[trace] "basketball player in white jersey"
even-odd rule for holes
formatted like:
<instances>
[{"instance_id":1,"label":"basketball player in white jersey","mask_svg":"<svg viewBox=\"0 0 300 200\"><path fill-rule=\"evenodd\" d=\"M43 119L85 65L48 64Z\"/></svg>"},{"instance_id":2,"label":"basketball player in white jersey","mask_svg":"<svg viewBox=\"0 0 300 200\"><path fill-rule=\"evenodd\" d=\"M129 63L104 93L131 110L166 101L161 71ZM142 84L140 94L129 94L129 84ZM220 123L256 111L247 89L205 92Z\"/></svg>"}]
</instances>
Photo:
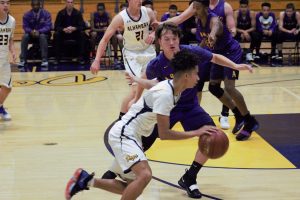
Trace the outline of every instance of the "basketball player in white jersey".
<instances>
[{"instance_id":1,"label":"basketball player in white jersey","mask_svg":"<svg viewBox=\"0 0 300 200\"><path fill-rule=\"evenodd\" d=\"M156 20L155 15L151 9L146 7L142 6L142 0L128 0L128 8L122 11L113 18L111 23L107 29L104 35L99 44L94 62L92 64L90 69L93 74L97 74L99 70L100 66L100 60L102 56L104 56L106 47L108 42L118 29L124 29L123 39L124 37L124 46L123 50L124 63L126 71L136 76L140 77L142 73L141 73L146 67L149 61L156 57L156 53L154 48L151 44L153 43L155 37L154 32L150 34L149 28L154 24L158 24ZM130 94L124 98L121 107L121 111L120 116L126 113L133 101L137 100L140 96L142 92L142 88L137 85L133 85Z\"/></svg>"},{"instance_id":2,"label":"basketball player in white jersey","mask_svg":"<svg viewBox=\"0 0 300 200\"><path fill-rule=\"evenodd\" d=\"M194 131L184 132L175 131L170 129L169 120L170 113L172 109L178 101L182 92L188 88L193 88L197 83L199 79L198 74L198 60L197 55L186 51L181 51L176 54L171 62L174 72L174 79L162 81L144 93L138 101L130 107L129 111L112 127L109 133L109 143L112 148L115 158L113 166L110 170L119 175L124 181L113 179L108 179L94 178L94 173L90 174L81 168L76 170L73 177L68 182L65 193L66 199L70 199L75 194L90 187L98 188L122 195L121 200L134 200L139 196L150 181L152 176L152 172L142 148L142 136L147 137L151 134L155 124L157 123L160 140L180 140L200 136L204 134L210 134L217 129L212 126L205 126Z\"/></svg>"},{"instance_id":3,"label":"basketball player in white jersey","mask_svg":"<svg viewBox=\"0 0 300 200\"><path fill-rule=\"evenodd\" d=\"M11 69L9 61L9 51L12 55L14 63L16 60L16 56L14 48L13 36L15 28L15 20L12 16L7 13L9 13L10 1L8 0L0 0L0 117L1 119L6 121L11 120L11 117L9 113L4 109L3 104L5 100L11 91L12 84L11 77Z\"/></svg>"}]
</instances>

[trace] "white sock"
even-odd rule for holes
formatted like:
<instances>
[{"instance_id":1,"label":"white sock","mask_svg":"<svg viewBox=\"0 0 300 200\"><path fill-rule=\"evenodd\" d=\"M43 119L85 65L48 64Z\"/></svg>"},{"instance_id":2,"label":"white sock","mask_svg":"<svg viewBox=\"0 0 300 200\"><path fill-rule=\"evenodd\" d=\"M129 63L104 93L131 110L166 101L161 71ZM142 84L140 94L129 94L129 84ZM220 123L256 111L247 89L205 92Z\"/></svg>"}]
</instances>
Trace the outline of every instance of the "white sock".
<instances>
[{"instance_id":1,"label":"white sock","mask_svg":"<svg viewBox=\"0 0 300 200\"><path fill-rule=\"evenodd\" d=\"M94 187L94 178L92 178L88 183L87 185L90 187Z\"/></svg>"}]
</instances>

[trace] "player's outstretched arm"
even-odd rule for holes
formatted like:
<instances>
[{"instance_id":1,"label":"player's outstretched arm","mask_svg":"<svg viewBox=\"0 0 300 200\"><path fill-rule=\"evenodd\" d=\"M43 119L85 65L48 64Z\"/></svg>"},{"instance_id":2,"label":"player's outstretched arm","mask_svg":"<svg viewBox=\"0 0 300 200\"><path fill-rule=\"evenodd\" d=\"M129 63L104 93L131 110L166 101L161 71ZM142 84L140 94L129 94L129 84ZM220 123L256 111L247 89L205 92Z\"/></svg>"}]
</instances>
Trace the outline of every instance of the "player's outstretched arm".
<instances>
[{"instance_id":1,"label":"player's outstretched arm","mask_svg":"<svg viewBox=\"0 0 300 200\"><path fill-rule=\"evenodd\" d=\"M100 61L105 52L107 45L111 38L115 33L118 29L120 26L121 28L123 24L123 20L121 16L120 15L116 15L113 19L111 23L108 27L105 33L98 46L96 56L94 61L91 66L90 70L93 74L97 74L100 68Z\"/></svg>"},{"instance_id":2,"label":"player's outstretched arm","mask_svg":"<svg viewBox=\"0 0 300 200\"><path fill-rule=\"evenodd\" d=\"M245 64L237 64L232 61L224 56L219 54L213 54L213 56L211 62L213 62L214 63L222 66L231 68L235 70L247 70L252 73L253 72L253 68L249 65Z\"/></svg>"},{"instance_id":3,"label":"player's outstretched arm","mask_svg":"<svg viewBox=\"0 0 300 200\"><path fill-rule=\"evenodd\" d=\"M133 84L131 83L135 82L139 84L144 88L147 89L149 89L158 83L159 81L156 79L149 80L147 79L145 74L144 74L140 77L135 76L127 72L125 72L125 76L129 84Z\"/></svg>"}]
</instances>

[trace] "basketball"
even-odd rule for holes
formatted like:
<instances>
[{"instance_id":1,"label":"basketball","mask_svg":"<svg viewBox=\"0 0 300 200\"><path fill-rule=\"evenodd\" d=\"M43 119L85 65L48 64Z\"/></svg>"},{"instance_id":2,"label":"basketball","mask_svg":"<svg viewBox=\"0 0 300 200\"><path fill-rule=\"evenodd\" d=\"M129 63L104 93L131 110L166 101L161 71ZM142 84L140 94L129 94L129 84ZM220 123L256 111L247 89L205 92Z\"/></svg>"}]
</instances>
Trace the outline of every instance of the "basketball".
<instances>
[{"instance_id":1,"label":"basketball","mask_svg":"<svg viewBox=\"0 0 300 200\"><path fill-rule=\"evenodd\" d=\"M216 159L221 157L227 152L229 145L229 141L227 136L221 129L217 129L219 130L215 132L211 135L206 135L208 134L203 135L199 138L198 145L201 152L209 158L212 159Z\"/></svg>"}]
</instances>

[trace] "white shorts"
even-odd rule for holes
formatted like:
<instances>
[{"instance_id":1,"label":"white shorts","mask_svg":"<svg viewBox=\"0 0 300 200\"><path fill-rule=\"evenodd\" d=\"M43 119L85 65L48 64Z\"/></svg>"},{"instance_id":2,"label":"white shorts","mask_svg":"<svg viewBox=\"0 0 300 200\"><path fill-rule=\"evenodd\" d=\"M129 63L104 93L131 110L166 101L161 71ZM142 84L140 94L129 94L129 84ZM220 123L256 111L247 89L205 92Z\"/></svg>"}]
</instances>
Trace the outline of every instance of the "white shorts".
<instances>
[{"instance_id":1,"label":"white shorts","mask_svg":"<svg viewBox=\"0 0 300 200\"><path fill-rule=\"evenodd\" d=\"M12 87L11 70L10 63L8 62L1 62L0 60L0 86L4 86L8 88L11 88Z\"/></svg>"},{"instance_id":2,"label":"white shorts","mask_svg":"<svg viewBox=\"0 0 300 200\"><path fill-rule=\"evenodd\" d=\"M112 171L121 176L119 177L122 177L120 178L133 180L135 177L131 169L134 165L141 161L147 160L147 159L142 149L141 139L136 138L131 136L127 136L124 132L121 137L122 126L120 126L121 122L120 124L115 124L109 133L109 138L108 140L111 147L115 156L115 160L116 162L113 166L111 170Z\"/></svg>"},{"instance_id":3,"label":"white shorts","mask_svg":"<svg viewBox=\"0 0 300 200\"><path fill-rule=\"evenodd\" d=\"M123 57L124 61L125 69L127 72L139 77L141 76L143 71L147 69L146 68L149 62L156 57L156 53L154 48L151 44L147 49L143 50L135 51L129 50L124 48L123 51Z\"/></svg>"}]
</instances>

